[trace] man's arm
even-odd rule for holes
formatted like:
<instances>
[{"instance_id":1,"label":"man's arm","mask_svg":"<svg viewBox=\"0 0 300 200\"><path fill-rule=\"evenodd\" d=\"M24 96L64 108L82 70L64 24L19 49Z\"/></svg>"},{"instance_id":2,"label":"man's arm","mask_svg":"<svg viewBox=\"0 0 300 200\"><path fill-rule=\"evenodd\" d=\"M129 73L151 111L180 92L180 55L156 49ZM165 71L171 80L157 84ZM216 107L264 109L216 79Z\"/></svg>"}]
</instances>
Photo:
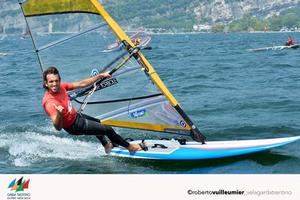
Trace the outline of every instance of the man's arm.
<instances>
[{"instance_id":1,"label":"man's arm","mask_svg":"<svg viewBox=\"0 0 300 200\"><path fill-rule=\"evenodd\" d=\"M57 114L56 115L52 115L51 118L51 119L56 130L60 131L63 127L63 113L64 109L63 107L59 105L60 106L55 106L57 105L53 104L56 110L57 110Z\"/></svg>"},{"instance_id":2,"label":"man's arm","mask_svg":"<svg viewBox=\"0 0 300 200\"><path fill-rule=\"evenodd\" d=\"M92 84L98 80L101 79L105 78L109 78L112 76L108 73L110 72L103 72L105 73L101 73L94 76L80 81L74 82L72 83L74 88L74 89L83 88L88 86Z\"/></svg>"}]
</instances>

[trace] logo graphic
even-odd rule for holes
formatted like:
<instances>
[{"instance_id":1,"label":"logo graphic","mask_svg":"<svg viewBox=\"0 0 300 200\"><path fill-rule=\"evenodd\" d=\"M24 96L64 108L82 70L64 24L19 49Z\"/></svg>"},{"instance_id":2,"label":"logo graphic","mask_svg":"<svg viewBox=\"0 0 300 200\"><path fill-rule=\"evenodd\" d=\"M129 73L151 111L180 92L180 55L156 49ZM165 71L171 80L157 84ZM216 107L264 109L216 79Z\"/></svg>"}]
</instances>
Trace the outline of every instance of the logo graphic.
<instances>
[{"instance_id":1,"label":"logo graphic","mask_svg":"<svg viewBox=\"0 0 300 200\"><path fill-rule=\"evenodd\" d=\"M182 127L186 127L186 123L182 120L181 119L179 123Z\"/></svg>"},{"instance_id":2,"label":"logo graphic","mask_svg":"<svg viewBox=\"0 0 300 200\"><path fill-rule=\"evenodd\" d=\"M21 178L17 180L16 178L12 181L11 182L8 186L9 193L8 191L7 195L7 200L31 200L31 193L27 191L24 191L29 189L29 185L30 179L26 180L21 177Z\"/></svg>"},{"instance_id":3,"label":"logo graphic","mask_svg":"<svg viewBox=\"0 0 300 200\"><path fill-rule=\"evenodd\" d=\"M146 116L146 109L138 109L140 110L136 110L129 113L129 116L132 118L137 118L141 117Z\"/></svg>"},{"instance_id":4,"label":"logo graphic","mask_svg":"<svg viewBox=\"0 0 300 200\"><path fill-rule=\"evenodd\" d=\"M29 185L30 179L26 180L24 178L24 181L22 176L17 182L15 178L9 185L8 188L12 189L10 190L12 191L19 192L29 188Z\"/></svg>"},{"instance_id":5,"label":"logo graphic","mask_svg":"<svg viewBox=\"0 0 300 200\"><path fill-rule=\"evenodd\" d=\"M116 78L108 78L110 79L106 79L101 82L100 85L97 86L97 90L103 89L109 87L118 83L118 82Z\"/></svg>"},{"instance_id":6,"label":"logo graphic","mask_svg":"<svg viewBox=\"0 0 300 200\"><path fill-rule=\"evenodd\" d=\"M95 75L99 74L99 70L95 68L93 69L92 70L90 75L93 76L97 76Z\"/></svg>"}]
</instances>

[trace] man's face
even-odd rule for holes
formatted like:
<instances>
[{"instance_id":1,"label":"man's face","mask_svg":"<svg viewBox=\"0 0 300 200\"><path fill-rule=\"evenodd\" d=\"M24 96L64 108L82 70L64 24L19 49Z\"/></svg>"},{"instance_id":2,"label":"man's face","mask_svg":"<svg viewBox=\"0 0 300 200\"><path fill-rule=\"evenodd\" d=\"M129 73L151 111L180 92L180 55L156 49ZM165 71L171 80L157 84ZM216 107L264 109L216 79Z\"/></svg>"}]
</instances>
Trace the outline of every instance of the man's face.
<instances>
[{"instance_id":1,"label":"man's face","mask_svg":"<svg viewBox=\"0 0 300 200\"><path fill-rule=\"evenodd\" d=\"M54 93L59 91L60 86L60 82L59 75L57 74L47 74L45 84L48 89L50 92L54 92Z\"/></svg>"}]
</instances>

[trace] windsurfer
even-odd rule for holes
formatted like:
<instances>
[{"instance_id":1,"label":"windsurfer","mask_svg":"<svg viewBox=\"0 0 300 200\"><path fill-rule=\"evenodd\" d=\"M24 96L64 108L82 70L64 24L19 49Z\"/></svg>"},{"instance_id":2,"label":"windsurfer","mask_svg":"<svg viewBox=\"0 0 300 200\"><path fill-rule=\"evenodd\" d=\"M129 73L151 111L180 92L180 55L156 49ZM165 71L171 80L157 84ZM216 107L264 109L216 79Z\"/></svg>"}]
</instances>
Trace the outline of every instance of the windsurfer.
<instances>
[{"instance_id":1,"label":"windsurfer","mask_svg":"<svg viewBox=\"0 0 300 200\"><path fill-rule=\"evenodd\" d=\"M43 72L43 86L46 90L43 100L43 107L45 111L50 117L55 128L58 130L64 129L66 131L70 134L75 135L95 135L105 148L105 152L109 153L113 147L113 144L120 145L126 148L131 152L134 152L142 150L142 144L130 144L120 136L109 126L105 126L100 124L98 120L86 115L76 112L75 108L72 106L68 96L67 91L86 87L92 84L98 80L104 78L108 78L112 76L107 72L101 73L89 78L79 81L71 83L61 83L61 80L59 72L56 67L50 67Z\"/></svg>"},{"instance_id":2,"label":"windsurfer","mask_svg":"<svg viewBox=\"0 0 300 200\"><path fill-rule=\"evenodd\" d=\"M131 41L136 45L134 46L139 46L141 42L141 38L139 37L136 38Z\"/></svg>"},{"instance_id":3,"label":"windsurfer","mask_svg":"<svg viewBox=\"0 0 300 200\"><path fill-rule=\"evenodd\" d=\"M294 45L295 43L291 36L289 36L287 41L286 44L288 46Z\"/></svg>"}]
</instances>

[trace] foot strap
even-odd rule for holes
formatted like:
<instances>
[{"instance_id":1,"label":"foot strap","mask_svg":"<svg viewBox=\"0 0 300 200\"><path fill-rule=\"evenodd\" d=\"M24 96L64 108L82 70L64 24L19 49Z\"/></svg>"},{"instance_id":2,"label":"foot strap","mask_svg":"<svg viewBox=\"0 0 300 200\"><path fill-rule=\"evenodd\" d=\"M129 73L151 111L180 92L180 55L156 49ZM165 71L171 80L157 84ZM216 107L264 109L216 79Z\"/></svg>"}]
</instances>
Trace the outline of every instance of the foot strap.
<instances>
[{"instance_id":1,"label":"foot strap","mask_svg":"<svg viewBox=\"0 0 300 200\"><path fill-rule=\"evenodd\" d=\"M165 149L169 147L164 146L166 145L160 144L155 144L151 147L154 148L160 148Z\"/></svg>"},{"instance_id":2,"label":"foot strap","mask_svg":"<svg viewBox=\"0 0 300 200\"><path fill-rule=\"evenodd\" d=\"M143 139L141 143L139 143L139 145L144 151L148 151L148 148L144 142L144 141Z\"/></svg>"}]
</instances>

